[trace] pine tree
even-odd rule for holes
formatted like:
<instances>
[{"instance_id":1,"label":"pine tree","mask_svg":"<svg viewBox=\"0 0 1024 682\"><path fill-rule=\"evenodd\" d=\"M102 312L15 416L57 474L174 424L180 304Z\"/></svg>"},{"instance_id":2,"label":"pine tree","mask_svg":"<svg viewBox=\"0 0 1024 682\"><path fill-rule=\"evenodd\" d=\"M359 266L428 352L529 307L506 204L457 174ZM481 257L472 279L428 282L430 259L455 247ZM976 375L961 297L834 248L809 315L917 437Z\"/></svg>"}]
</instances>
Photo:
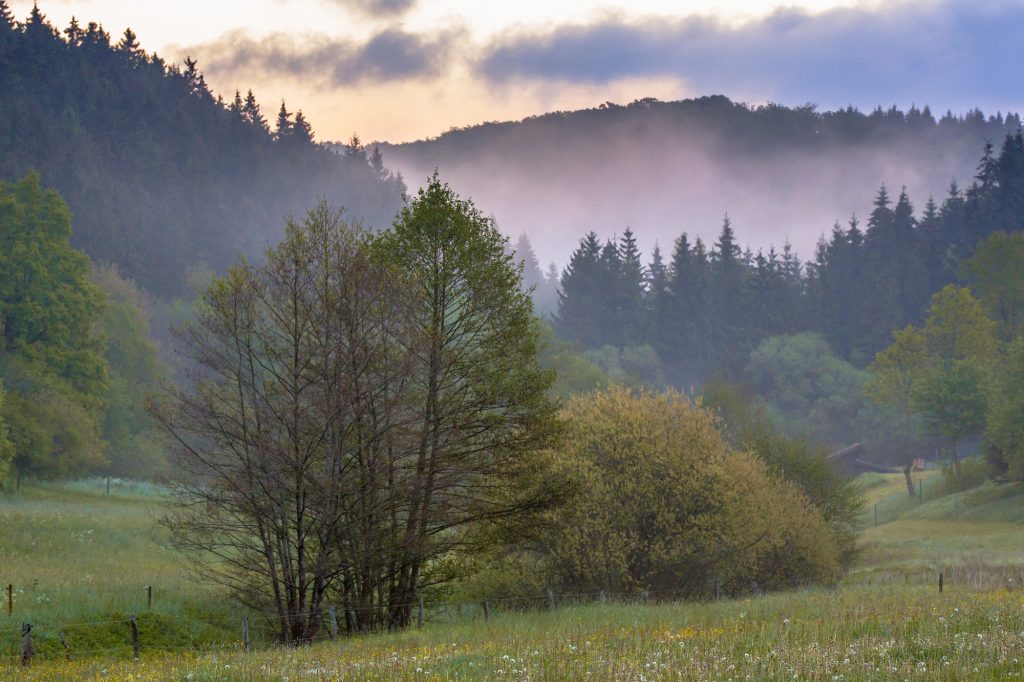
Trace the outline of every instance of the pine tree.
<instances>
[{"instance_id":1,"label":"pine tree","mask_svg":"<svg viewBox=\"0 0 1024 682\"><path fill-rule=\"evenodd\" d=\"M642 343L643 335L643 303L645 278L640 254L635 236L628 226L619 241L618 247L619 277L616 293L615 320L618 332L618 339L621 346L630 346Z\"/></svg>"},{"instance_id":2,"label":"pine tree","mask_svg":"<svg viewBox=\"0 0 1024 682\"><path fill-rule=\"evenodd\" d=\"M379 147L375 146L372 153L369 158L369 162L370 166L379 177L383 179L387 178L389 174L385 166Z\"/></svg>"},{"instance_id":3,"label":"pine tree","mask_svg":"<svg viewBox=\"0 0 1024 682\"><path fill-rule=\"evenodd\" d=\"M275 140L279 142L287 141L291 135L292 129L291 115L288 111L284 100L282 100L276 121L275 132Z\"/></svg>"},{"instance_id":4,"label":"pine tree","mask_svg":"<svg viewBox=\"0 0 1024 682\"><path fill-rule=\"evenodd\" d=\"M63 31L69 45L73 47L77 47L81 45L85 37L85 33L82 29L76 17L72 16L68 27Z\"/></svg>"},{"instance_id":5,"label":"pine tree","mask_svg":"<svg viewBox=\"0 0 1024 682\"><path fill-rule=\"evenodd\" d=\"M539 288L544 282L544 275L540 268L538 259L525 232L518 237L514 251L515 260L523 264L523 283L528 288Z\"/></svg>"},{"instance_id":6,"label":"pine tree","mask_svg":"<svg viewBox=\"0 0 1024 682\"><path fill-rule=\"evenodd\" d=\"M212 100L212 95L206 83L204 76L198 67L198 60L188 56L184 59L185 69L183 74L187 86L191 94L202 99L207 99Z\"/></svg>"},{"instance_id":7,"label":"pine tree","mask_svg":"<svg viewBox=\"0 0 1024 682\"><path fill-rule=\"evenodd\" d=\"M125 56L131 64L138 65L145 62L146 58L146 53L141 47L136 35L130 28L127 28L121 40L116 47L117 52ZM203 85L205 88L205 83L203 80ZM199 78L202 79L201 73Z\"/></svg>"},{"instance_id":8,"label":"pine tree","mask_svg":"<svg viewBox=\"0 0 1024 682\"><path fill-rule=\"evenodd\" d=\"M311 126L304 116L301 109L296 113L294 122L292 126L290 138L295 143L308 145L313 143L314 139L314 134Z\"/></svg>"},{"instance_id":9,"label":"pine tree","mask_svg":"<svg viewBox=\"0 0 1024 682\"><path fill-rule=\"evenodd\" d=\"M16 26L16 22L8 4L7 0L0 0L0 29L14 30Z\"/></svg>"},{"instance_id":10,"label":"pine tree","mask_svg":"<svg viewBox=\"0 0 1024 682\"><path fill-rule=\"evenodd\" d=\"M356 133L353 133L349 141L345 146L344 155L346 158L363 162L367 162L367 156L365 147Z\"/></svg>"},{"instance_id":11,"label":"pine tree","mask_svg":"<svg viewBox=\"0 0 1024 682\"><path fill-rule=\"evenodd\" d=\"M258 128L264 132L269 133L269 127L266 120L261 113L260 106L257 101L251 88L247 93L242 108L243 118L250 124Z\"/></svg>"},{"instance_id":12,"label":"pine tree","mask_svg":"<svg viewBox=\"0 0 1024 682\"><path fill-rule=\"evenodd\" d=\"M558 296L558 311L554 321L561 336L577 342L585 348L594 348L605 344L603 317L605 308L603 298L606 292L602 288L603 284L602 249L596 233L590 232L580 241L580 245L572 254L568 265L562 274Z\"/></svg>"},{"instance_id":13,"label":"pine tree","mask_svg":"<svg viewBox=\"0 0 1024 682\"><path fill-rule=\"evenodd\" d=\"M667 316L671 314L671 293L669 289L669 275L668 268L663 259L659 246L656 242L652 252L651 261L647 269L644 302L645 321L644 326L644 341L657 348L662 345L663 323Z\"/></svg>"}]
</instances>

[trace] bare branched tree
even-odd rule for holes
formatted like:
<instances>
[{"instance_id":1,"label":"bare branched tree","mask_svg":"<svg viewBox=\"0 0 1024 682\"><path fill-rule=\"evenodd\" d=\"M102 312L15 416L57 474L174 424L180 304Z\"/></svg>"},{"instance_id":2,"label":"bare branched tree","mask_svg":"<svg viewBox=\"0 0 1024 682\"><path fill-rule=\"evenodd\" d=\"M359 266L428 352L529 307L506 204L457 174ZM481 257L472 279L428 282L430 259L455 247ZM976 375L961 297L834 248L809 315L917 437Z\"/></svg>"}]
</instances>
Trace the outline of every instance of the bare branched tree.
<instances>
[{"instance_id":1,"label":"bare branched tree","mask_svg":"<svg viewBox=\"0 0 1024 682\"><path fill-rule=\"evenodd\" d=\"M170 387L151 410L172 445L183 475L174 490L174 511L164 520L178 546L195 552L197 570L207 579L228 586L241 601L270 614L284 642L305 642L319 635L326 604L339 606L347 631L404 626L422 588L451 578L447 560L472 549L495 527L522 525L557 499L537 456L556 433L555 407L546 396L552 377L536 365L537 341L529 298L520 292L519 272L503 252L503 238L470 204L459 200L435 178L400 215L393 230L373 239L322 204L300 224L290 223L285 240L259 265L241 264L214 282L203 298L196 321L180 333L181 349L192 367L183 388Z\"/></svg>"}]
</instances>

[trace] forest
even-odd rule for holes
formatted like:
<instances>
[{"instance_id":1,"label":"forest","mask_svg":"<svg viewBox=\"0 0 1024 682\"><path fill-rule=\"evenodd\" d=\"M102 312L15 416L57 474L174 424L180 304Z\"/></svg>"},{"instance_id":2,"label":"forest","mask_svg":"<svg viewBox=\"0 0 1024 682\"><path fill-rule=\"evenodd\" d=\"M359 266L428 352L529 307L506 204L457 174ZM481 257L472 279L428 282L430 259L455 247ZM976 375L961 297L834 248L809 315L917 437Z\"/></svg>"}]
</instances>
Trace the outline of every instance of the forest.
<instances>
[{"instance_id":1,"label":"forest","mask_svg":"<svg viewBox=\"0 0 1024 682\"><path fill-rule=\"evenodd\" d=\"M645 255L631 227L607 236L583 229L563 268L542 266L526 234L509 240L498 217L449 184L442 166L407 193L403 176L385 167L386 149L321 142L302 113L281 105L273 125L250 90L227 101L213 94L194 58L176 66L144 51L130 29L116 43L97 23L57 30L37 7L20 23L0 0L0 479L5 497L96 477L152 484L160 496L159 533L199 577L261 620L276 643L309 644L327 636L411 628L426 597L597 595L665 595L697 601L835 585L853 571L862 552L866 485L838 467L830 453L859 442L868 464L897 477L900 498L924 498L920 474L930 464L945 494L1024 481L1024 133L1016 114L933 118L927 109L870 114L726 105L739 130L732 151L758 155L767 129L778 146L805 144L805 124L821 124L821 146L929 130L932 145L998 131L999 139L978 145L974 176L916 207L907 190L881 185L859 214L833 226L806 261L791 244L743 247L727 213L713 243L685 233ZM696 106L646 104L670 112Z\"/></svg>"}]
</instances>

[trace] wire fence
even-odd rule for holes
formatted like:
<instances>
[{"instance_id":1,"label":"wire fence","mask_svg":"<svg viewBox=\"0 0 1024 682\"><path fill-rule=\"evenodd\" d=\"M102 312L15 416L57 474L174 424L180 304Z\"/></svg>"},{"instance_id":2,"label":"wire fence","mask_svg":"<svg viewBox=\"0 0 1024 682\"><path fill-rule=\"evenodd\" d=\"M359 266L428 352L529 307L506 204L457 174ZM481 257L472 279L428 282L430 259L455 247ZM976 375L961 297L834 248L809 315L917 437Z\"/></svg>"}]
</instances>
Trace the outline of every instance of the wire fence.
<instances>
[{"instance_id":1,"label":"wire fence","mask_svg":"<svg viewBox=\"0 0 1024 682\"><path fill-rule=\"evenodd\" d=\"M6 624L0 621L0 662L97 659L105 657L123 659L185 653L204 654L261 650L288 643L279 632L298 621L315 626L306 630L315 634L290 642L307 644L364 632L338 627L344 618L366 613L380 615L380 625L395 611L405 611L405 621L411 627L489 618L495 613L547 609L602 603L630 604L669 603L692 599L697 595L692 588L640 591L546 592L541 594L511 595L454 600L417 600L392 604L386 603L361 606L326 604L319 608L281 614L248 612L217 619L176 615L150 610L117 618L85 621L24 623L9 612ZM938 589L955 584L971 587L1024 587L1024 572L1019 567L964 564L945 569L895 570L872 576L867 582L894 585L918 586L938 584ZM123 626L123 639L116 644L105 640L101 644L92 642L98 635L87 630ZM717 580L713 597L736 596L724 594ZM744 596L759 593L756 586ZM249 632L250 617L257 626ZM220 639L210 637L210 632L221 635ZM189 637L188 644L179 640Z\"/></svg>"}]
</instances>

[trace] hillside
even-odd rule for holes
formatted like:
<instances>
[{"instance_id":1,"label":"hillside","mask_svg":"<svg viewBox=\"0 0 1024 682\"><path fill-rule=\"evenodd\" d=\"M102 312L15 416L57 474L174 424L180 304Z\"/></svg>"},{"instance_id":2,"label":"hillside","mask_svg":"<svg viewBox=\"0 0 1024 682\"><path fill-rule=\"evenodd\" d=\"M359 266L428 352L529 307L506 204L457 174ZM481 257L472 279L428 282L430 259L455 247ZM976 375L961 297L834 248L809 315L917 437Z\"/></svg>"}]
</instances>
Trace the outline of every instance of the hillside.
<instances>
[{"instance_id":1,"label":"hillside","mask_svg":"<svg viewBox=\"0 0 1024 682\"><path fill-rule=\"evenodd\" d=\"M726 212L731 217L741 246L764 247L790 241L805 261L813 256L816 239L855 212L863 218L870 210L870 200L881 183L887 183L895 195L902 185L921 206L930 194L941 200L953 178L965 187L973 177L980 152L987 140L997 144L1020 125L1019 116L986 115L979 111L938 117L925 109L819 112L812 106L790 108L774 105L748 107L718 95L674 102L642 100L623 106L609 103L593 109L545 114L516 122L488 123L451 131L430 140L381 147L385 162L408 177L422 177L438 166L443 176L498 218L502 230L514 237L525 231L544 265L553 260L563 267L581 236L590 229L607 238L631 226L647 254L657 240L665 253L683 230L711 242Z\"/></svg>"},{"instance_id":2,"label":"hillside","mask_svg":"<svg viewBox=\"0 0 1024 682\"><path fill-rule=\"evenodd\" d=\"M300 215L321 197L348 209L349 215L372 226L387 225L401 204L404 183L383 169L372 167L364 154L338 155L315 143L310 125L300 114L280 116L275 127L267 124L274 111L262 111L253 95L228 104L214 98L195 62L175 66L144 50L130 30L119 42L94 23L57 30L36 7L25 24L15 24L0 2L0 154L0 179L14 182L35 169L45 186L57 189L72 209L74 229L72 243L97 261L110 263L159 296L185 291L188 270L202 262L218 271L241 254L255 256L281 236L286 216Z\"/></svg>"}]
</instances>

